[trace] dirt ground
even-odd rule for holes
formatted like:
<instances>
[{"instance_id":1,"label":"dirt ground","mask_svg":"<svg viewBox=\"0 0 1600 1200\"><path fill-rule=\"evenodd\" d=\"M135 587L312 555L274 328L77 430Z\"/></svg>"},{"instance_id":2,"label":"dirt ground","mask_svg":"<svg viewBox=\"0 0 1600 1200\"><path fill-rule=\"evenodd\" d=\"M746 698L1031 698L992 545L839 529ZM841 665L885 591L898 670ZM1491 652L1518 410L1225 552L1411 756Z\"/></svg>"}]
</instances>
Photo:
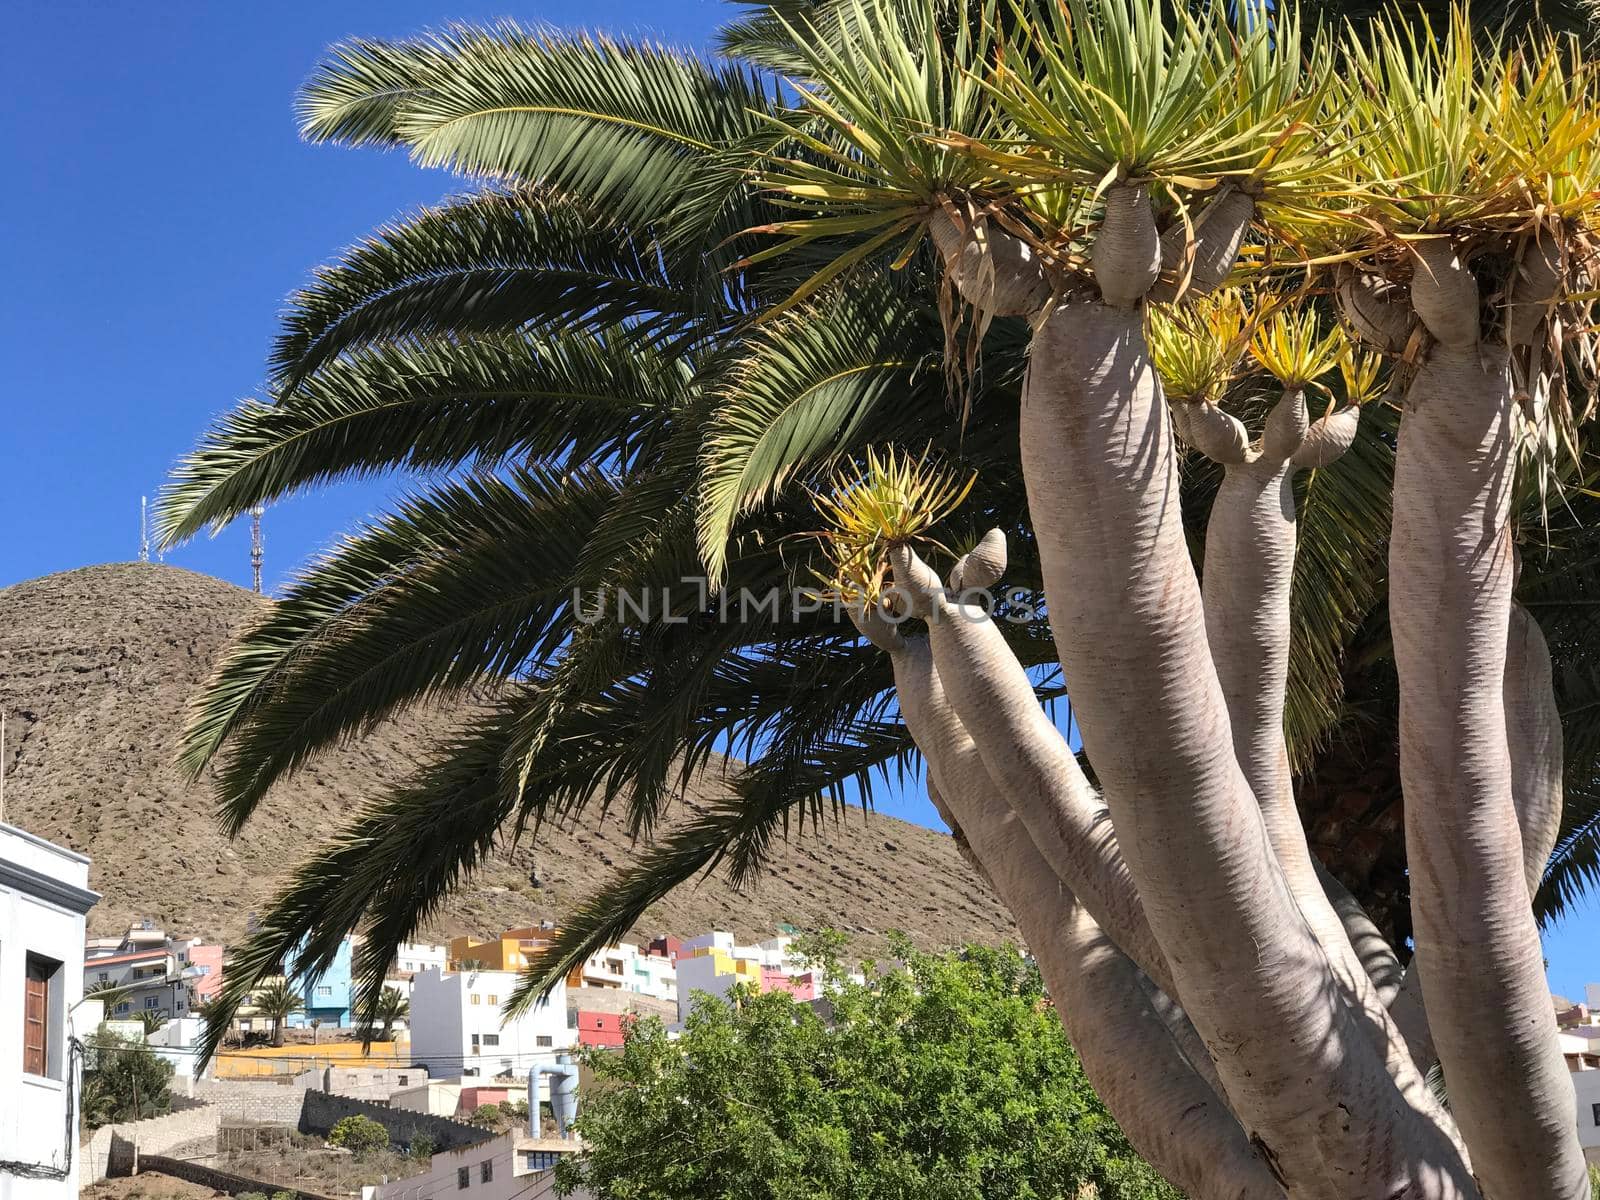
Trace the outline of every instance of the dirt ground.
<instances>
[{"instance_id":1,"label":"dirt ground","mask_svg":"<svg viewBox=\"0 0 1600 1200\"><path fill-rule=\"evenodd\" d=\"M80 1197L84 1200L213 1200L228 1194L182 1180L155 1173L148 1173L133 1177L108 1179L81 1190Z\"/></svg>"}]
</instances>

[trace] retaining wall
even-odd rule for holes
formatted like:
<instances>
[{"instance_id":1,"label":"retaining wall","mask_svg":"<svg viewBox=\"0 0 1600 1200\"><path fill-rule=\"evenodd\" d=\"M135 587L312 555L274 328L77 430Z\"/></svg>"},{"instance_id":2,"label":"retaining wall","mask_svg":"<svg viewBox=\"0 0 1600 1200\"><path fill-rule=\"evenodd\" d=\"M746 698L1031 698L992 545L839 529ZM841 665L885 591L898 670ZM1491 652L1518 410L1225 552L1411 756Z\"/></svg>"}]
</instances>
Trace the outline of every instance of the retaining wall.
<instances>
[{"instance_id":1,"label":"retaining wall","mask_svg":"<svg viewBox=\"0 0 1600 1200\"><path fill-rule=\"evenodd\" d=\"M453 1150L488 1140L493 1135L484 1129L429 1114L393 1109L386 1105L314 1091L305 1092L298 1129L303 1133L326 1136L337 1122L352 1115L365 1115L387 1128L392 1143L407 1143L418 1134L424 1134L432 1140L437 1151Z\"/></svg>"}]
</instances>

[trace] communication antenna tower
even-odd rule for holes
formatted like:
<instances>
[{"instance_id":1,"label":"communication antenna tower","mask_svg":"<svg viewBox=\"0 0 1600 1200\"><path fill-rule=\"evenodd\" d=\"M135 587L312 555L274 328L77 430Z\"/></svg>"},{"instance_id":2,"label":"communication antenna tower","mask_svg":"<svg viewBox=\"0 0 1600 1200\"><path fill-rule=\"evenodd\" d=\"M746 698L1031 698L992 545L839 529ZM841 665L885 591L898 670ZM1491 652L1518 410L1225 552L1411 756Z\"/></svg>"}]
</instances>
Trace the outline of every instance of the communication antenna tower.
<instances>
[{"instance_id":1,"label":"communication antenna tower","mask_svg":"<svg viewBox=\"0 0 1600 1200\"><path fill-rule=\"evenodd\" d=\"M264 544L262 530L262 518L264 514L264 508L259 505L250 508L251 522L251 561L253 577L253 589L256 594L262 594L262 569L264 554Z\"/></svg>"}]
</instances>

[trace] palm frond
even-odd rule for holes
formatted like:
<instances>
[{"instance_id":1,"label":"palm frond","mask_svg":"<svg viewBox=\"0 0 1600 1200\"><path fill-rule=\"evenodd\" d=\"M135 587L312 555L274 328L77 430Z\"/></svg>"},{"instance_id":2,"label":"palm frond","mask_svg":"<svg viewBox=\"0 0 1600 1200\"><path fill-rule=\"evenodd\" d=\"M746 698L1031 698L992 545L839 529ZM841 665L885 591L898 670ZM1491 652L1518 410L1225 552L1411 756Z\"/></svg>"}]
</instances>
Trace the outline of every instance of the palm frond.
<instances>
[{"instance_id":1,"label":"palm frond","mask_svg":"<svg viewBox=\"0 0 1600 1200\"><path fill-rule=\"evenodd\" d=\"M528 468L513 471L508 479L480 477L451 484L401 506L397 513L358 535L305 572L258 624L240 636L197 701L184 734L181 764L196 775L222 750L213 779L225 828L236 832L271 785L319 750L367 729L400 707L516 673L527 660L548 655L570 635L572 574L586 533L616 494L614 486L595 474L563 475Z\"/></svg>"},{"instance_id":2,"label":"palm frond","mask_svg":"<svg viewBox=\"0 0 1600 1200\"><path fill-rule=\"evenodd\" d=\"M489 192L454 204L427 210L382 230L318 273L314 283L293 296L271 359L280 396L293 390L309 373L340 356L379 342L431 335L463 336L500 334L551 321L568 328L599 328L637 320L662 337L722 303L722 294L703 291L704 280L671 278L649 240L640 238L597 210L551 194Z\"/></svg>"},{"instance_id":3,"label":"palm frond","mask_svg":"<svg viewBox=\"0 0 1600 1200\"><path fill-rule=\"evenodd\" d=\"M918 311L884 288L862 287L827 294L756 332L715 389L718 403L703 439L697 537L708 575L716 582L725 572L729 537L738 518L772 498L799 471L827 464L874 417L876 409L890 399L904 412L916 377L940 345L939 334ZM925 372L936 387L937 371Z\"/></svg>"},{"instance_id":4,"label":"palm frond","mask_svg":"<svg viewBox=\"0 0 1600 1200\"><path fill-rule=\"evenodd\" d=\"M434 74L427 90L410 95L396 117L396 127L418 162L495 180L539 184L578 196L627 225L664 218L696 171L720 146L750 133L772 102L762 78L740 66L710 66L688 53L648 44L616 42L604 37L533 32L508 22L486 29L456 27L435 35L429 42L448 62L448 69Z\"/></svg>"},{"instance_id":5,"label":"palm frond","mask_svg":"<svg viewBox=\"0 0 1600 1200\"><path fill-rule=\"evenodd\" d=\"M247 402L221 417L198 447L178 463L162 492L155 523L161 544L170 547L206 528L215 532L249 509L337 479L364 477L397 469L428 472L470 464L483 471L511 459L551 459L561 462L626 461L683 394L688 369L648 346L630 345L620 349L580 330L471 340L381 344L325 364L279 405Z\"/></svg>"},{"instance_id":6,"label":"palm frond","mask_svg":"<svg viewBox=\"0 0 1600 1200\"><path fill-rule=\"evenodd\" d=\"M432 79L450 64L442 49L425 39L399 41L361 38L335 44L296 98L301 135L312 142L332 142L348 146L375 146L387 149L406 145L397 123L408 102L427 89Z\"/></svg>"}]
</instances>

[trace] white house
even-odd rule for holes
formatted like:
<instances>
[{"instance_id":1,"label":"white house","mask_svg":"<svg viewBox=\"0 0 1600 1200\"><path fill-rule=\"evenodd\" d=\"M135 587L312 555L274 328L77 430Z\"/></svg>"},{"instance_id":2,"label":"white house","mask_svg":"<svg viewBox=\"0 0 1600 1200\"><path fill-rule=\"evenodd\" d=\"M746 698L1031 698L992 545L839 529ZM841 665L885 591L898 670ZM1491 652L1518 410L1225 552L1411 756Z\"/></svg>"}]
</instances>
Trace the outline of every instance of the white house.
<instances>
[{"instance_id":1,"label":"white house","mask_svg":"<svg viewBox=\"0 0 1600 1200\"><path fill-rule=\"evenodd\" d=\"M581 1143L556 1139L535 1139L521 1133L507 1133L475 1145L451 1151L434 1152L427 1172L362 1190L372 1192L372 1200L541 1200L553 1196L553 1167L560 1158L581 1151ZM587 1200L588 1194L580 1189L568 1200Z\"/></svg>"},{"instance_id":2,"label":"white house","mask_svg":"<svg viewBox=\"0 0 1600 1200\"><path fill-rule=\"evenodd\" d=\"M452 972L429 968L413 977L410 1014L411 1055L434 1079L474 1075L486 1080L508 1071L522 1076L532 1064L572 1045L575 1033L568 1027L566 984L559 984L552 994L522 1016L505 1020L501 1010L519 980L516 972L477 970Z\"/></svg>"},{"instance_id":3,"label":"white house","mask_svg":"<svg viewBox=\"0 0 1600 1200\"><path fill-rule=\"evenodd\" d=\"M99 897L87 889L90 860L9 825L0 824L0 1200L76 1200L79 1188L77 1100L81 1085L81 1057L76 1044L100 1019L98 1001L81 1007L86 915Z\"/></svg>"},{"instance_id":4,"label":"white house","mask_svg":"<svg viewBox=\"0 0 1600 1200\"><path fill-rule=\"evenodd\" d=\"M443 945L435 945L403 943L397 947L395 963L392 970L409 976L425 970L432 969L442 971L448 966L448 948Z\"/></svg>"}]
</instances>

